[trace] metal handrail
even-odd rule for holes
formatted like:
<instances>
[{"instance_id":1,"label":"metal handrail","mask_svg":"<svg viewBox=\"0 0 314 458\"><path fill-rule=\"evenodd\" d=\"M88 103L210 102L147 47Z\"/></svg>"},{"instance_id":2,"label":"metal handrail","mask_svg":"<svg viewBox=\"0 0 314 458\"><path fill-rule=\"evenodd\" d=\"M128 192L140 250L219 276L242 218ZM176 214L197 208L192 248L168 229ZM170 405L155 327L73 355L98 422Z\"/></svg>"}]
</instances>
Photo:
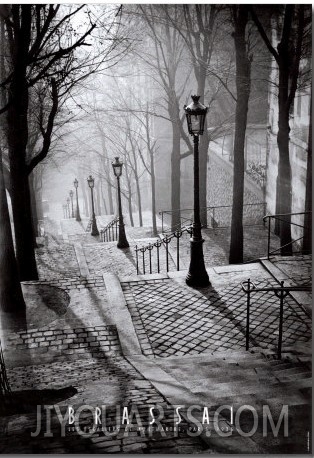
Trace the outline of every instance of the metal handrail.
<instances>
[{"instance_id":1,"label":"metal handrail","mask_svg":"<svg viewBox=\"0 0 314 458\"><path fill-rule=\"evenodd\" d=\"M135 248L136 256L136 261L137 275L139 275L139 257L138 253L141 252L142 254L142 270L144 275L146 273L145 262L145 252L148 251L149 255L149 273L152 274L152 250L156 247L157 269L157 273L160 273L160 255L159 250L163 243L166 250L166 271L169 272L169 250L168 246L172 239L176 238L177 242L177 254L176 258L177 270L178 272L180 269L180 246L179 239L182 237L183 233L188 233L192 235L193 230L192 226L188 226L180 229L171 233L170 235L166 234L165 237L161 238L154 243L150 243L146 246L138 247L137 244Z\"/></svg>"},{"instance_id":2,"label":"metal handrail","mask_svg":"<svg viewBox=\"0 0 314 458\"><path fill-rule=\"evenodd\" d=\"M215 214L217 210L217 209L232 208L232 205L220 205L218 206L212 206L202 207L201 206L200 211L206 210L207 212L212 211L212 216L214 223L214 228L219 227L223 228L224 227L230 227L228 226L219 226L219 225L215 219ZM160 211L159 214L161 216L162 224L162 232L164 232L164 215L171 215L176 212L180 212L180 220L182 219L181 214L182 212L189 211L193 211L193 208L182 208L184 209L164 210ZM266 209L266 202L255 202L257 203L252 203L244 204L243 207L258 206L263 206L263 213L265 213Z\"/></svg>"},{"instance_id":3,"label":"metal handrail","mask_svg":"<svg viewBox=\"0 0 314 458\"><path fill-rule=\"evenodd\" d=\"M282 349L283 325L283 314L284 298L292 292L299 291L310 291L313 289L309 286L284 286L284 281L280 281L280 286L275 287L271 287L257 288L254 283L249 279L241 283L242 290L247 294L247 304L246 327L246 351L250 350L249 349L250 331L250 313L251 297L251 293L256 292L273 292L280 299L279 320L278 340L277 353L278 359L281 359Z\"/></svg>"},{"instance_id":4,"label":"metal handrail","mask_svg":"<svg viewBox=\"0 0 314 458\"><path fill-rule=\"evenodd\" d=\"M113 220L108 223L105 227L100 230L100 237L102 242L107 242L114 241L118 240L118 229L119 217L115 217Z\"/></svg>"},{"instance_id":5,"label":"metal handrail","mask_svg":"<svg viewBox=\"0 0 314 458\"><path fill-rule=\"evenodd\" d=\"M297 242L303 239L304 235L286 244L281 246L277 249L270 251L270 242L271 224L271 220L273 219L279 221L305 229L305 225L301 225L290 220L291 221L287 221L281 218L287 216L288 216L309 215L313 213L311 211L309 212L286 213L282 214L266 215L263 218L264 223L266 224L266 220L268 220L268 233L267 256L268 260L270 256L270 255L274 254L277 252L282 252L282 249L292 245Z\"/></svg>"}]
</instances>

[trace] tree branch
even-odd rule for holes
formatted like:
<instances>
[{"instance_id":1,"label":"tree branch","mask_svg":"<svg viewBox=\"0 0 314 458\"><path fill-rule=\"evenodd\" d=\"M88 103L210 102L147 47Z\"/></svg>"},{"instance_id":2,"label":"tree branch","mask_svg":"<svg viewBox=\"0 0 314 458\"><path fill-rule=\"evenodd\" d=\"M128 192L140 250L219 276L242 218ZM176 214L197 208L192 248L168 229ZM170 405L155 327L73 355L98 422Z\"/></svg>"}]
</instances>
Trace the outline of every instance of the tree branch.
<instances>
[{"instance_id":1,"label":"tree branch","mask_svg":"<svg viewBox=\"0 0 314 458\"><path fill-rule=\"evenodd\" d=\"M52 107L48 118L46 131L43 135L43 145L41 151L37 155L32 158L30 162L27 166L27 170L28 176L36 166L44 159L45 159L49 151L50 146L51 142L51 137L54 125L54 121L58 110L58 94L57 87L56 83L54 79L51 80L52 90Z\"/></svg>"}]
</instances>

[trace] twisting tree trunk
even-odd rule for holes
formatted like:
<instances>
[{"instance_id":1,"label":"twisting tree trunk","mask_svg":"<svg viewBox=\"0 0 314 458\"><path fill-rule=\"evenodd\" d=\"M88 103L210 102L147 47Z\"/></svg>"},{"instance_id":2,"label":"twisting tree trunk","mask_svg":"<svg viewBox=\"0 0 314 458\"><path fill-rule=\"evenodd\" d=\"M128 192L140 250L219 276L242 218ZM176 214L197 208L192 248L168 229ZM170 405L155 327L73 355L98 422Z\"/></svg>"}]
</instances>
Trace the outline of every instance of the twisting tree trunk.
<instances>
[{"instance_id":1,"label":"twisting tree trunk","mask_svg":"<svg viewBox=\"0 0 314 458\"><path fill-rule=\"evenodd\" d=\"M234 32L234 37L236 60L236 83L237 93L236 112L235 127L234 152L233 198L232 211L231 234L229 263L243 263L243 203L244 181L244 151L247 120L248 104L250 92L250 74L251 64L247 53L246 34L246 30L248 19L248 11L245 5L233 6Z\"/></svg>"}]
</instances>

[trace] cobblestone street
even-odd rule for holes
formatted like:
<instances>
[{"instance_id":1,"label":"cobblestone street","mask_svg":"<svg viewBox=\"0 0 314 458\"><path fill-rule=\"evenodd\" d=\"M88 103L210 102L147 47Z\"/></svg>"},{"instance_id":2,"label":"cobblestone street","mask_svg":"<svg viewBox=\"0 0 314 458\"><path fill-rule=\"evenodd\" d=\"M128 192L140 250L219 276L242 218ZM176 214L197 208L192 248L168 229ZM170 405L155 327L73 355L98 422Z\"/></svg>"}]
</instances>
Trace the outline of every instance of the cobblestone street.
<instances>
[{"instance_id":1,"label":"cobblestone street","mask_svg":"<svg viewBox=\"0 0 314 458\"><path fill-rule=\"evenodd\" d=\"M206 398L205 381L195 382L193 374L203 374L198 358L204 358L215 375L226 351L239 362L249 357L245 351L246 299L240 284L249 277L258 286L277 285L273 277L262 265L228 266L225 252L219 241L222 235L211 231L205 233L205 263L216 266L208 269L212 286L195 291L185 285L185 271L176 272L177 249L169 245L168 274L136 276L136 247L154 243L159 238L151 238L151 228L126 228L130 249L118 250L115 242L102 242L84 231L88 220L78 223L72 219L59 222L51 219L46 224L46 245L38 248L36 253L40 276L40 281L23 283L23 291L27 306L27 314L13 321L4 313L2 319L4 353L10 385L17 397L30 399L19 407L24 416L14 415L1 419L0 426L4 434L0 440L0 452L5 453L163 453L210 453L231 448L241 439L236 434L228 441L214 435L190 435L192 425L184 414L180 432L174 427L175 417L173 405L203 403L215 404L217 400ZM41 433L30 440L30 433L36 429L36 405L45 404L59 406L63 415L69 405L76 409L85 404L95 407L105 405L108 425L120 425L116 431L105 435L100 429L85 437L67 427L63 438L57 413L53 407L51 415L52 437L47 441L43 431L47 415L43 413ZM259 351L275 351L278 338L278 299L273 295L266 296L258 293L252 301L250 346ZM310 339L310 318L292 297L287 297L284 315L284 346L291 349L296 344L306 346ZM279 259L273 262L289 278L298 270L297 281L308 282L310 261L305 258L298 269L297 261ZM289 383L290 371L304 363L290 352L287 374L275 376L270 368L254 382L254 390L260 390L266 378L276 385L279 379ZM164 410L164 418L160 421L165 431L148 433L150 407L157 405ZM180 269L187 269L189 257L189 236L185 235L180 241ZM121 420L123 405L139 412L130 420L135 428L129 432ZM92 424L93 418L90 410L80 416L78 425L82 428ZM159 254L160 265L166 266L166 248L162 243ZM109 285L110 275L118 276L119 291ZM309 371L304 365L302 384L307 387ZM242 446L251 451L258 447L259 440ZM197 386L204 391L203 398L193 398ZM113 218L103 217L97 222L102 228ZM183 369L185 358L191 358L191 371ZM139 271L143 271L142 252L138 252ZM149 258L145 252L145 273L150 271ZM152 256L152 271L157 271L157 261ZM222 393L219 380L216 391L217 396ZM253 366L266 363L253 359ZM240 375L235 374L230 376L237 381ZM218 421L226 422L225 416Z\"/></svg>"},{"instance_id":2,"label":"cobblestone street","mask_svg":"<svg viewBox=\"0 0 314 458\"><path fill-rule=\"evenodd\" d=\"M182 286L170 279L139 282L127 282L123 284L123 289L130 312L141 343L144 354L165 357L173 355L191 355L209 351L232 349L240 349L245 347L246 314L246 296L242 293L238 282L231 284L208 288L192 293L187 289L182 295ZM251 314L251 345L272 348L276 348L278 338L279 310L278 298L271 292L266 298L264 293L255 293ZM311 320L299 306L291 298L287 298L285 307L283 332L285 345L292 345L297 341L309 341L311 337ZM260 281L261 271L256 276L258 281L251 277L257 287L275 286L276 282L267 280Z\"/></svg>"}]
</instances>

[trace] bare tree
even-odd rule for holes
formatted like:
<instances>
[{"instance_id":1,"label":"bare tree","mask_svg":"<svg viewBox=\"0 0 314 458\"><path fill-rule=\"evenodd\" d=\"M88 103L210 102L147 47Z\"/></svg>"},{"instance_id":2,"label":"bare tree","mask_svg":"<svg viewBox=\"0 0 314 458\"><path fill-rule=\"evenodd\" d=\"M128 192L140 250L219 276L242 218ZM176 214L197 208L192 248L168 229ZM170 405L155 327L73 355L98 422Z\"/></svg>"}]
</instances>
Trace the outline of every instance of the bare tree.
<instances>
[{"instance_id":1,"label":"bare tree","mask_svg":"<svg viewBox=\"0 0 314 458\"><path fill-rule=\"evenodd\" d=\"M111 40L112 45L108 47L103 55L84 50L92 44L93 34L97 29L97 18L83 5L76 6L48 5L2 5L0 11L1 16L4 21L10 57L7 63L7 74L5 80L1 82L1 87L7 89L7 105L2 108L7 110L8 128L8 152L10 168L11 193L16 241L16 253L20 279L25 280L38 278L34 252L34 244L28 176L38 163L47 156L51 141L51 136L60 98L66 93L73 90L82 80L99 69L105 59L109 59L109 55L116 43L114 39ZM29 90L41 81L47 82L50 92L52 101L46 124L42 132L43 141L41 150L28 163L26 154L29 137ZM86 20L86 29L82 32L75 30L74 19L85 11ZM113 38L112 30L107 33Z\"/></svg>"},{"instance_id":2,"label":"bare tree","mask_svg":"<svg viewBox=\"0 0 314 458\"><path fill-rule=\"evenodd\" d=\"M248 54L248 47L246 37L246 31L248 20L248 8L244 5L236 5L232 7L232 15L234 27L234 39L236 59L236 82L237 94L234 143L234 163L233 186L233 195L230 248L229 259L230 264L243 262L243 203L244 181L244 159L245 137L247 122L248 105L250 93L250 79L251 63Z\"/></svg>"},{"instance_id":3,"label":"bare tree","mask_svg":"<svg viewBox=\"0 0 314 458\"><path fill-rule=\"evenodd\" d=\"M176 28L174 28L168 19L170 14L174 22L178 20L181 22L182 9L177 5L160 5L156 6L148 5L139 7L142 17L145 21L152 44L152 48L150 52L141 52L140 56L152 70L151 76L162 89L164 93L165 105L164 109L171 123L172 131L171 176L171 206L172 210L171 223L172 228L177 228L180 224L180 194L181 190L180 183L181 141L183 119L184 117L181 108L181 100L187 81L190 77L187 65L183 58L186 51L184 40ZM181 65L185 62L185 68Z\"/></svg>"},{"instance_id":4,"label":"bare tree","mask_svg":"<svg viewBox=\"0 0 314 458\"><path fill-rule=\"evenodd\" d=\"M302 76L300 69L300 63L305 53L309 38L309 31L311 24L311 7L305 17L305 5L296 5L290 4L282 7L282 26L280 31L281 37L276 49L270 38L268 37L266 29L258 17L253 7L249 7L252 18L268 50L274 59L278 67L278 112L279 116L278 127L277 141L279 152L279 159L276 198L276 214L286 214L281 218L280 225L281 254L286 255L292 255L291 234L291 205L292 199L291 168L289 150L289 137L290 127L289 123L290 115L290 109L293 104L297 88Z\"/></svg>"}]
</instances>

